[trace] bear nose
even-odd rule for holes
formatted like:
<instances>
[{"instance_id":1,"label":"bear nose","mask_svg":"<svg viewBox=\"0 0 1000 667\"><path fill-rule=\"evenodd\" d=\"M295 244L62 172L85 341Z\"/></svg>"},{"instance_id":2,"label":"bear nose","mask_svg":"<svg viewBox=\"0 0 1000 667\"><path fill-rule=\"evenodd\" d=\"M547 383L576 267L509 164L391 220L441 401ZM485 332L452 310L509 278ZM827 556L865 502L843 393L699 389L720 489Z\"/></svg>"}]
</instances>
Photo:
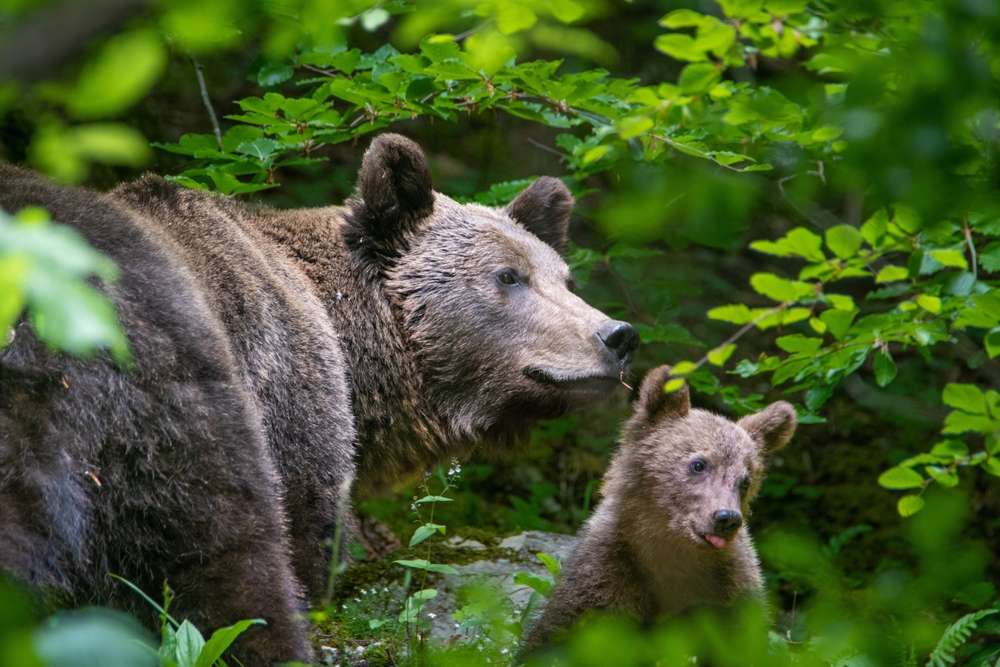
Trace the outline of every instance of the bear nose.
<instances>
[{"instance_id":1,"label":"bear nose","mask_svg":"<svg viewBox=\"0 0 1000 667\"><path fill-rule=\"evenodd\" d=\"M625 322L609 320L600 327L597 334L607 349L614 353L619 361L630 361L632 356L639 344L639 334L633 326Z\"/></svg>"},{"instance_id":2,"label":"bear nose","mask_svg":"<svg viewBox=\"0 0 1000 667\"><path fill-rule=\"evenodd\" d=\"M713 515L714 522L713 533L718 536L728 539L742 526L743 517L739 511L727 510L717 510Z\"/></svg>"}]
</instances>

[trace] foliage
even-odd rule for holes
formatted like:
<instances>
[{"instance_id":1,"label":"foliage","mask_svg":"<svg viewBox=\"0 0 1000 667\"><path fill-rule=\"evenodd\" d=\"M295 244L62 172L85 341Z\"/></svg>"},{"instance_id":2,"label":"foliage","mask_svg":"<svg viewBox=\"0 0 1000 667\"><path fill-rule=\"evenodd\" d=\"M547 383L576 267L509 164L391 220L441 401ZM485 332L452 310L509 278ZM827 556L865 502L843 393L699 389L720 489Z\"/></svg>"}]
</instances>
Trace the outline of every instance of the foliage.
<instances>
[{"instance_id":1,"label":"foliage","mask_svg":"<svg viewBox=\"0 0 1000 667\"><path fill-rule=\"evenodd\" d=\"M47 212L36 208L26 208L12 217L0 210L0 336L0 349L8 344L15 334L14 327L24 310L33 329L40 339L53 347L82 356L90 356L105 347L119 363L128 364L130 360L129 346L108 298L87 282L92 275L109 285L118 279L118 269L109 258L94 251L76 231L63 225L51 225Z\"/></svg>"},{"instance_id":2,"label":"foliage","mask_svg":"<svg viewBox=\"0 0 1000 667\"><path fill-rule=\"evenodd\" d=\"M800 0L721 0L715 3L605 3L598 0L445 0L441 2L163 0L135 13L111 38L95 37L68 68L34 79L0 58L0 155L37 166L62 181L106 184L152 162L180 183L285 205L328 203L348 193L363 136L394 125L430 148L437 188L465 200L502 206L539 174L565 168L581 214L569 260L584 299L641 330L638 370L668 361L702 405L743 414L783 395L796 402L806 428L776 461L754 517L776 610L776 631L753 609L739 633L724 632L700 614L647 633L613 618L582 628L559 655L564 664L686 662L693 654L712 664L914 665L954 658L955 664L995 665L994 565L998 426L1000 215L997 193L999 18L992 3L915 0L834 3ZM410 503L411 490L371 504L395 529L407 525L406 506L431 507L411 539L424 558L402 558L405 585L393 610L371 596L332 601L326 612L373 641L410 634L410 655L388 658L436 664L484 664L509 646L519 622L494 595L470 596L453 620L497 640L488 652L459 645L442 651L413 639L428 627L422 610L434 590L432 545L448 526L472 525L501 532L525 526L571 530L586 518L627 401L618 401L541 426L510 463L466 468L465 479L446 479L450 500L426 490ZM0 220L0 284L19 287L0 291L0 332L27 306L29 322L45 279L20 272L30 252L9 263L8 217ZM47 10L48 2L0 3L0 15L19 27ZM91 263L57 269L67 281L113 277L110 267L89 256ZM895 504L905 523L883 512L884 488L906 492ZM120 332L78 348L122 350ZM539 600L549 581L521 575ZM52 300L56 314L87 301ZM978 509L964 533L960 506ZM64 265L47 256L34 264L48 271ZM806 524L824 539L793 531ZM330 582L343 572L334 556Z\"/></svg>"},{"instance_id":3,"label":"foliage","mask_svg":"<svg viewBox=\"0 0 1000 667\"><path fill-rule=\"evenodd\" d=\"M164 605L160 606L134 585L119 577L111 575L116 579L130 588L138 594L159 612L161 624L161 641L157 653L160 667L226 667L226 663L222 660L222 655L236 639L252 625L266 625L265 621L258 619L240 621L232 625L215 630L207 642L196 627L187 620L179 622L169 614L169 608L174 596L173 592L165 582L163 592Z\"/></svg>"}]
</instances>

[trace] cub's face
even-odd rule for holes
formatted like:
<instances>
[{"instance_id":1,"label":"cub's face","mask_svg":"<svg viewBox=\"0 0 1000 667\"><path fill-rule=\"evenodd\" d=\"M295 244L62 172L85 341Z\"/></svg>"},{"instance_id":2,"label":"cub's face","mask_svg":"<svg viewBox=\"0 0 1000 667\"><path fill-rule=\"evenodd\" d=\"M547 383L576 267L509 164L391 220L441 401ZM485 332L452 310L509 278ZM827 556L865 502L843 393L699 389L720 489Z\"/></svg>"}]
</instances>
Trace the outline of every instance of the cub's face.
<instances>
[{"instance_id":1,"label":"cub's face","mask_svg":"<svg viewBox=\"0 0 1000 667\"><path fill-rule=\"evenodd\" d=\"M567 188L555 178L539 178L504 209L462 204L433 191L425 157L414 143L396 135L381 135L366 153L345 237L383 281L421 376L423 394L454 437L484 436L495 444L507 444L513 436L527 431L538 419L553 418L608 396L626 377L639 340L636 330L626 323L611 320L573 294L573 278L560 254L565 248L572 198Z\"/></svg>"},{"instance_id":2,"label":"cub's face","mask_svg":"<svg viewBox=\"0 0 1000 667\"><path fill-rule=\"evenodd\" d=\"M764 476L764 459L769 452L784 446L793 434L796 423L795 409L785 401L776 402L761 412L734 422L701 409L691 409L687 387L671 394L664 394L663 387L670 375L669 366L653 370L643 382L636 414L628 423L623 449L629 448L645 492L654 502L653 521L661 522L671 532L707 549L726 549L742 527Z\"/></svg>"}]
</instances>

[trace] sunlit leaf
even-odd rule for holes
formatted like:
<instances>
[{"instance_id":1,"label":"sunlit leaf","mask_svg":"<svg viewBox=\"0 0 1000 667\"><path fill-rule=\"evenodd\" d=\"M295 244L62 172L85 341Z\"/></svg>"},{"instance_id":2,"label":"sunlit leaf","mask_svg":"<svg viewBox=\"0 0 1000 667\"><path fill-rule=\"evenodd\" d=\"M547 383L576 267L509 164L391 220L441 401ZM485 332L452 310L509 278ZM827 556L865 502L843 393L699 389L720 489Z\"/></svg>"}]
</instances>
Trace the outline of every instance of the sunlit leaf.
<instances>
[{"instance_id":1,"label":"sunlit leaf","mask_svg":"<svg viewBox=\"0 0 1000 667\"><path fill-rule=\"evenodd\" d=\"M922 486L925 480L918 472L908 467L899 467L897 466L886 471L881 474L878 479L878 483L885 488L895 490L902 490L916 488Z\"/></svg>"}]
</instances>

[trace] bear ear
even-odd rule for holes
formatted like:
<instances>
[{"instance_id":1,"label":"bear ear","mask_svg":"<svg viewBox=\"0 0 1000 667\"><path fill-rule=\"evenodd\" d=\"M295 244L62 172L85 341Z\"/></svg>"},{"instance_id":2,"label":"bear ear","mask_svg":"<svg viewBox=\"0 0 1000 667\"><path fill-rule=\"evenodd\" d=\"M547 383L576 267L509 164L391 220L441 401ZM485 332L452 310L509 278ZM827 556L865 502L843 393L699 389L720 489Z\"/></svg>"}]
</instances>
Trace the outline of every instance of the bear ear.
<instances>
[{"instance_id":1,"label":"bear ear","mask_svg":"<svg viewBox=\"0 0 1000 667\"><path fill-rule=\"evenodd\" d=\"M347 233L348 241L373 250L378 255L392 257L404 242L406 233L416 228L418 222L432 213L434 208L434 196L430 169L424 153L416 143L398 134L383 134L373 140L364 156L354 195L348 203L351 213Z\"/></svg>"},{"instance_id":2,"label":"bear ear","mask_svg":"<svg viewBox=\"0 0 1000 667\"><path fill-rule=\"evenodd\" d=\"M574 201L571 193L564 183L556 178L544 176L537 179L526 189L518 195L506 209L507 214L544 242L561 254L565 252L567 244L567 234L570 214Z\"/></svg>"},{"instance_id":3,"label":"bear ear","mask_svg":"<svg viewBox=\"0 0 1000 667\"><path fill-rule=\"evenodd\" d=\"M664 391L666 383L673 378L670 366L664 365L650 371L644 379L640 389L640 395L637 407L645 412L647 421L652 424L669 419L680 419L687 416L691 409L689 388L686 383L679 389L670 393Z\"/></svg>"},{"instance_id":4,"label":"bear ear","mask_svg":"<svg viewBox=\"0 0 1000 667\"><path fill-rule=\"evenodd\" d=\"M770 405L761 412L743 417L736 424L742 428L767 451L773 451L784 447L793 436L797 423L797 416L794 407L786 401L779 401Z\"/></svg>"}]
</instances>

